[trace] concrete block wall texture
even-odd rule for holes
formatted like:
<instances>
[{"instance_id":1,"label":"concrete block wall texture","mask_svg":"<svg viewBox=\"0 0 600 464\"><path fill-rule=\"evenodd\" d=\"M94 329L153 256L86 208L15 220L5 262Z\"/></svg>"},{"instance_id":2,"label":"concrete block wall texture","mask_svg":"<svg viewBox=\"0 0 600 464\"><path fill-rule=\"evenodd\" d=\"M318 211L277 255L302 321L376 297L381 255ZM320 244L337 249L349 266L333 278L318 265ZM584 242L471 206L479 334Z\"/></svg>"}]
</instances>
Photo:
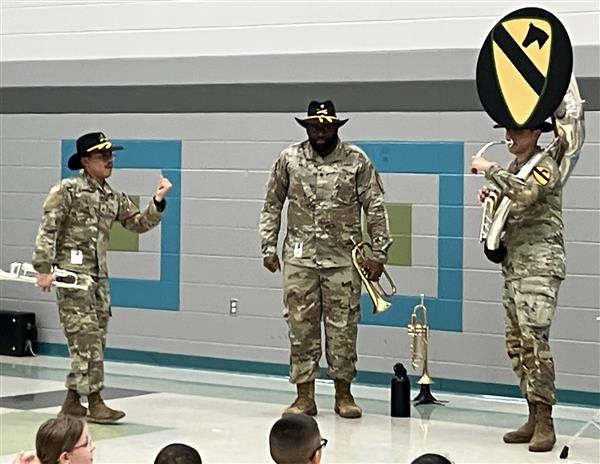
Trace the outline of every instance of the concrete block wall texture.
<instances>
[{"instance_id":1,"label":"concrete block wall texture","mask_svg":"<svg viewBox=\"0 0 600 464\"><path fill-rule=\"evenodd\" d=\"M93 2L49 8L30 1L27 8L3 1L0 138L0 266L30 259L44 196L63 173L64 147L83 132L99 129L127 144L171 141L180 145L180 195L169 200L168 215L179 202L176 302L158 311L145 297L125 297L132 280L169 283L161 265L175 256L162 234L174 232L172 224L140 237L137 252L111 251L109 263L118 288L114 289L115 312L110 326L109 345L125 358L177 364L192 355L190 365L219 365L239 369L284 373L289 353L282 308L281 277L262 270L257 225L269 169L282 148L306 135L292 117L302 115L310 99L333 98L340 114L351 119L340 135L364 146L383 172L389 206L410 217L410 234L399 225L399 236L404 236L403 261L389 267L403 296L383 319L374 319L366 305L359 335L359 380L387 382L393 363L408 360L410 342L404 327L416 296L425 292L436 328L431 335L431 372L440 379L469 382L470 391L502 392L502 386L516 384L504 351L500 270L485 260L477 239L481 212L475 196L484 179L466 174L470 157L483 143L503 137L479 106L473 80L479 43L494 23L510 10L503 4L492 2L391 6L383 13L354 2L347 10L326 4L321 25L311 13L272 8L260 15L225 19L219 5L199 16L189 3L113 4L110 16L120 18L115 26L88 20L90 11L105 10ZM581 159L563 194L568 276L560 291L559 309L553 325L552 340L560 390L580 392L581 401L597 401L600 388L600 332L595 320L600 304L600 67L598 63L598 6L591 2L547 2L573 32L576 71L586 101L587 137ZM64 343L53 298L29 286L1 283L1 307L36 311L42 340L49 347ZM145 166L142 152L134 164L125 155L110 184L148 202L161 166ZM207 51L160 38L191 35L205 46L226 31L226 44ZM423 23L422 31L390 42L385 26L397 31L411 23ZM451 29L460 25L445 43L420 36L430 27ZM317 50L311 39L323 27L341 40L327 41ZM365 48L345 39L358 29L364 36L379 30ZM501 147L490 151L491 157L505 164L510 160ZM230 298L239 299L238 316L229 316ZM429 153L440 155L445 171L428 161ZM66 11L80 18L70 26L62 20ZM155 22L148 9L160 9L163 23ZM137 31L129 40L119 39L120 31ZM286 35L279 35L280 24L293 24ZM56 15L55 21L40 21L40 15ZM73 47L65 45L67 38L76 39Z\"/></svg>"}]
</instances>

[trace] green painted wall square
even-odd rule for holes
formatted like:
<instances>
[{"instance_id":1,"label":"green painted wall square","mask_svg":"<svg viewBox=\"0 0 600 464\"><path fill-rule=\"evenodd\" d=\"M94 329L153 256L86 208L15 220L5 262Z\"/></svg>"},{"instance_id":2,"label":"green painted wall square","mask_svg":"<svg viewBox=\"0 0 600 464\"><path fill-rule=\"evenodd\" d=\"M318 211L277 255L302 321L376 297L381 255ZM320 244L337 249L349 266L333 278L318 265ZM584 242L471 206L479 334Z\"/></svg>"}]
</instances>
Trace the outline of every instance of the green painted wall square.
<instances>
[{"instance_id":1,"label":"green painted wall square","mask_svg":"<svg viewBox=\"0 0 600 464\"><path fill-rule=\"evenodd\" d=\"M115 221L112 226L110 234L109 250L114 251L118 251L135 252L139 251L139 234L126 230L119 222ZM140 200L140 196L128 196L139 209Z\"/></svg>"},{"instance_id":2,"label":"green painted wall square","mask_svg":"<svg viewBox=\"0 0 600 464\"><path fill-rule=\"evenodd\" d=\"M412 266L411 235L392 235L393 243L388 252L388 265L403 266Z\"/></svg>"},{"instance_id":3,"label":"green painted wall square","mask_svg":"<svg viewBox=\"0 0 600 464\"><path fill-rule=\"evenodd\" d=\"M412 232L412 205L404 203L387 203L386 207L388 214L391 234L396 235L406 235L410 236Z\"/></svg>"},{"instance_id":4,"label":"green painted wall square","mask_svg":"<svg viewBox=\"0 0 600 464\"><path fill-rule=\"evenodd\" d=\"M390 236L394 240L388 252L388 264L399 266L412 266L412 205L403 203L386 203L386 208L388 215L390 230ZM363 240L371 243L370 239L367 233L366 222L363 228Z\"/></svg>"}]
</instances>

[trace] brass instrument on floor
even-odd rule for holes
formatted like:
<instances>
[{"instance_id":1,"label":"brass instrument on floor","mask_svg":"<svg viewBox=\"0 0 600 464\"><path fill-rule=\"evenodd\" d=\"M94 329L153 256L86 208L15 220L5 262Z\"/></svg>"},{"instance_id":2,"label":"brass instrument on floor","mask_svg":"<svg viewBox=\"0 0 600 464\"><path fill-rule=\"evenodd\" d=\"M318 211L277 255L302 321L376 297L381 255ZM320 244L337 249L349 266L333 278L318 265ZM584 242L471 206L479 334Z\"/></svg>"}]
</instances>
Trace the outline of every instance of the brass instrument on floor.
<instances>
[{"instance_id":1,"label":"brass instrument on floor","mask_svg":"<svg viewBox=\"0 0 600 464\"><path fill-rule=\"evenodd\" d=\"M373 314L383 313L392 306L392 303L384 298L393 296L396 292L396 287L387 270L383 269L383 273L388 281L390 287L389 291L384 290L380 282L376 282L370 281L363 270L363 265L367 259L364 249L368 248L372 254L373 249L370 243L363 241L354 245L351 253L352 259L352 263L358 272L367 292L373 303Z\"/></svg>"},{"instance_id":2,"label":"brass instrument on floor","mask_svg":"<svg viewBox=\"0 0 600 464\"><path fill-rule=\"evenodd\" d=\"M9 273L0 269L0 280L14 281L19 282L36 284L38 273L33 267L33 265L29 263L13 262L10 267ZM54 276L55 280L51 284L56 287L76 289L87 290L88 286L80 282L79 276L73 272L54 267L51 272Z\"/></svg>"},{"instance_id":3,"label":"brass instrument on floor","mask_svg":"<svg viewBox=\"0 0 600 464\"><path fill-rule=\"evenodd\" d=\"M434 383L428 371L428 348L429 328L427 318L427 309L424 303L424 294L420 294L421 302L414 307L411 317L411 321L408 327L408 335L411 336L411 365L413 369L417 369L422 366L422 375L418 382L421 386L420 392L414 400L417 405L422 404L440 404L431 394L430 385Z\"/></svg>"}]
</instances>

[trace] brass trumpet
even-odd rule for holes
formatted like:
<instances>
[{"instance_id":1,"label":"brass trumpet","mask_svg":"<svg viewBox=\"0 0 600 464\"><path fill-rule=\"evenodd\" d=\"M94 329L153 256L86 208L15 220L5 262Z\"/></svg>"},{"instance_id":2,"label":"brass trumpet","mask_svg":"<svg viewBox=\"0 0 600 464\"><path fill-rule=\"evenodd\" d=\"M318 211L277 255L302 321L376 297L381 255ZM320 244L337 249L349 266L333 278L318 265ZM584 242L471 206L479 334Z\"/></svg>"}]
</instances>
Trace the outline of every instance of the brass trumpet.
<instances>
[{"instance_id":1,"label":"brass trumpet","mask_svg":"<svg viewBox=\"0 0 600 464\"><path fill-rule=\"evenodd\" d=\"M396 287L388 272L384 268L383 272L391 287L389 291L385 291L379 281L375 282L369 280L363 268L364 263L367 258L363 249L368 248L372 254L373 249L370 243L363 241L354 246L351 253L352 258L352 262L359 274L369 296L373 303L373 314L381 313L389 309L393 305L383 297L392 297L396 292Z\"/></svg>"},{"instance_id":2,"label":"brass trumpet","mask_svg":"<svg viewBox=\"0 0 600 464\"><path fill-rule=\"evenodd\" d=\"M411 365L415 370L422 366L422 375L418 382L421 386L420 391L415 400L417 405L422 404L442 404L431 394L430 385L434 382L429 374L428 367L428 342L429 328L427 320L427 309L424 303L424 294L420 294L421 302L414 307L411 317L411 321L408 327L408 335L412 337L411 346Z\"/></svg>"}]
</instances>

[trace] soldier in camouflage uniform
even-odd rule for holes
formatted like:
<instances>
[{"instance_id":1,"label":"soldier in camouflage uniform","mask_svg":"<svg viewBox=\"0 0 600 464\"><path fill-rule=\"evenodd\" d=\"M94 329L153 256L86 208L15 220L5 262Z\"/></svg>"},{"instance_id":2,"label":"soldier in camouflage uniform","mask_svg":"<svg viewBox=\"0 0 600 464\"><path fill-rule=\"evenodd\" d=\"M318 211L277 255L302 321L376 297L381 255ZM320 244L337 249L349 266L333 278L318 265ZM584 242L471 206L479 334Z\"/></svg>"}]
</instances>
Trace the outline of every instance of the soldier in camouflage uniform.
<instances>
[{"instance_id":1,"label":"soldier in camouflage uniform","mask_svg":"<svg viewBox=\"0 0 600 464\"><path fill-rule=\"evenodd\" d=\"M283 204L288 199L287 232L283 248L284 316L288 324L291 349L290 364L290 382L297 385L297 399L283 414L305 413L314 416L317 412L314 396L314 380L318 377L321 352L321 321L323 317L326 340L326 358L336 389L335 410L341 417L360 418L362 411L350 393L350 385L356 375L356 346L357 328L360 318L359 302L361 289L361 279L352 264L351 255L353 244L362 240L361 210L365 210L368 227L375 254L363 264L369 279L378 280L387 258L387 250L391 243L382 185L379 175L365 153L357 146L338 140L338 128L348 121L337 119L332 101L314 102L309 105L307 118L296 120L307 130L308 140L292 145L283 151L272 168L260 221L261 244L264 266L273 273L280 268L277 247Z\"/></svg>"},{"instance_id":2,"label":"soldier in camouflage uniform","mask_svg":"<svg viewBox=\"0 0 600 464\"><path fill-rule=\"evenodd\" d=\"M513 204L505 224L503 242L506 248L503 256L487 257L501 263L504 280L503 302L506 312L506 348L514 371L519 379L521 392L529 403L529 417L527 423L515 431L506 433L503 438L506 443L529 443L529 451L550 451L556 441L552 418L552 406L555 402L554 365L549 343L550 326L556 309L559 286L565 277L565 258L561 201L562 188L559 167L550 154L544 155L524 182L515 175L533 156L541 151L538 142L540 135L553 129L551 123L544 123L536 129L506 129L506 137L514 142L508 149L516 157L506 170L482 157L473 157L472 168L485 173L486 178L499 188L501 193L512 200ZM479 199L482 203L491 191L485 186L479 193ZM555 149L564 150L564 143L559 143Z\"/></svg>"},{"instance_id":3,"label":"soldier in camouflage uniform","mask_svg":"<svg viewBox=\"0 0 600 464\"><path fill-rule=\"evenodd\" d=\"M106 180L111 174L113 166L113 152L123 148L115 146L101 133L89 133L77 139L77 152L67 161L71 170L84 170L80 176L64 179L50 190L43 206L43 216L37 236L32 264L38 273L37 285L43 290L50 291L53 279L52 266L78 273L81 283L88 284L88 290L65 288L56 288L60 320L66 336L72 365L66 381L67 397L60 411L60 415L87 416L88 420L103 423L111 423L125 416L124 412L111 409L105 405L100 395L103 386L104 372L103 364L108 322L111 312L107 263L107 253L110 229L116 219L127 229L139 233L148 231L160 222L166 203L164 197L171 187L170 181L162 177L152 202L142 213L128 196L112 189ZM88 395L89 410L80 404L80 395Z\"/></svg>"}]
</instances>

